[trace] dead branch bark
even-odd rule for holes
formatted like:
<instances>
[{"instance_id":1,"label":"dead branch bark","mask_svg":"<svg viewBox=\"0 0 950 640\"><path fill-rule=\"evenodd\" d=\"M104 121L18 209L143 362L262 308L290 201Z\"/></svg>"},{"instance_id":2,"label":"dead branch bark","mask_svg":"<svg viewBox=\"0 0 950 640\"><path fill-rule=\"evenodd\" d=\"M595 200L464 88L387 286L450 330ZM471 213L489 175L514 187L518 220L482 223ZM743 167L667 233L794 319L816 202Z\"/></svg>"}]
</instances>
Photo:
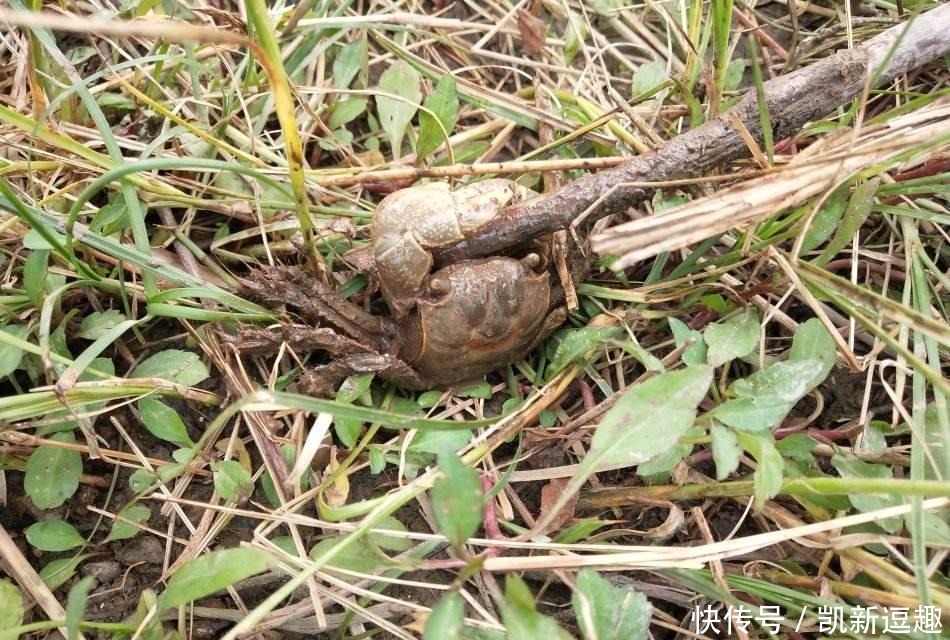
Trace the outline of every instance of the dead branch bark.
<instances>
[{"instance_id":1,"label":"dead branch bark","mask_svg":"<svg viewBox=\"0 0 950 640\"><path fill-rule=\"evenodd\" d=\"M651 197L655 190L651 183L695 178L751 154L742 134L747 131L760 145L763 139L756 93L751 90L734 108L701 126L674 138L659 150L634 158L620 166L584 176L558 191L510 207L501 215L474 232L468 239L438 252L435 257L439 264L492 254L539 236L570 226L572 222L589 211L588 221L624 211ZM764 83L764 93L774 140L781 140L797 132L807 123L823 117L860 96L867 85L884 86L898 76L950 52L950 4L944 4L900 25L888 29L855 49L841 51L818 62Z\"/></svg>"}]
</instances>

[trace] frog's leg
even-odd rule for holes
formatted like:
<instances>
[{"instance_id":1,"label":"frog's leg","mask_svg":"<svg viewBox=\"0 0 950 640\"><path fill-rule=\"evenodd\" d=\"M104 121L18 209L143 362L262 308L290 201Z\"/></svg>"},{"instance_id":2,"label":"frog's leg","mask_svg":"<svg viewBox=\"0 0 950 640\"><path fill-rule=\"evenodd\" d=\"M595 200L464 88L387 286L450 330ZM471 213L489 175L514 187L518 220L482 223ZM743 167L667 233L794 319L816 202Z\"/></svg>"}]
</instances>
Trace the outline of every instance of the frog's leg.
<instances>
[{"instance_id":1,"label":"frog's leg","mask_svg":"<svg viewBox=\"0 0 950 640\"><path fill-rule=\"evenodd\" d=\"M414 390L428 389L433 386L431 382L422 376L406 363L392 355L368 353L355 353L335 360L328 364L307 369L297 382L302 392L321 397L330 397L334 395L343 381L347 376L359 373L374 373L384 380L402 388Z\"/></svg>"},{"instance_id":2,"label":"frog's leg","mask_svg":"<svg viewBox=\"0 0 950 640\"><path fill-rule=\"evenodd\" d=\"M262 304L275 307L286 305L294 308L304 320L310 323L328 325L336 328L365 347L364 351L387 352L398 334L397 324L387 318L370 314L358 306L342 298L335 289L299 268L284 266L258 268L245 280L243 294Z\"/></svg>"}]
</instances>

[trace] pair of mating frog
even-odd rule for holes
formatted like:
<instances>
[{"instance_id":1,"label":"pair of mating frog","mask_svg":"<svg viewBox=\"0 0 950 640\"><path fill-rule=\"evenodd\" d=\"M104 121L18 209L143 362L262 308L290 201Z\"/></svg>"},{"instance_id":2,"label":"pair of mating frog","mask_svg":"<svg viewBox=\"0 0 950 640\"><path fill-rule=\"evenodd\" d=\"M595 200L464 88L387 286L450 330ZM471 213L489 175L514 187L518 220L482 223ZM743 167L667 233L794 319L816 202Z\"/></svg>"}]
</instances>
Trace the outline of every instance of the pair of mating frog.
<instances>
[{"instance_id":1,"label":"pair of mating frog","mask_svg":"<svg viewBox=\"0 0 950 640\"><path fill-rule=\"evenodd\" d=\"M392 318L375 315L342 298L333 288L293 267L265 268L256 274L249 292L264 304L287 304L307 323L272 328L245 328L238 342L243 353L269 353L284 341L299 351L326 351L331 357L331 363L306 370L298 382L302 391L315 395L330 396L346 375L369 371L404 388L419 390L467 383L492 370L517 361L565 321L567 314L562 287L552 256L550 239L533 241L514 254L462 261L435 269L432 251L458 242L513 203L537 195L532 191L506 179L490 179L453 190L445 182L432 182L396 191L383 199L377 207L371 227L373 261L381 293Z\"/></svg>"}]
</instances>

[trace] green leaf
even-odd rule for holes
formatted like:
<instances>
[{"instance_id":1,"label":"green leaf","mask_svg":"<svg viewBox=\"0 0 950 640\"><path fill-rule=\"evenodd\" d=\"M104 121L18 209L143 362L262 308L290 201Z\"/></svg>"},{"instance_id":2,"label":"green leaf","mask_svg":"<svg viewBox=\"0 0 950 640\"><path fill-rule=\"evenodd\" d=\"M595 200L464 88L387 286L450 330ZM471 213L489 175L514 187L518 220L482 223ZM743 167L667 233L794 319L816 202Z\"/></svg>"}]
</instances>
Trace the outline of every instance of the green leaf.
<instances>
[{"instance_id":1,"label":"green leaf","mask_svg":"<svg viewBox=\"0 0 950 640\"><path fill-rule=\"evenodd\" d=\"M529 589L521 579L509 573L506 577L505 588L505 601L501 603L502 620L508 631L508 640L573 640L570 635L551 618L538 613L533 597Z\"/></svg>"},{"instance_id":2,"label":"green leaf","mask_svg":"<svg viewBox=\"0 0 950 640\"><path fill-rule=\"evenodd\" d=\"M43 551L56 552L66 551L86 544L84 537L76 530L74 526L62 520L56 519L37 522L26 529L25 534L28 542L35 548Z\"/></svg>"},{"instance_id":3,"label":"green leaf","mask_svg":"<svg viewBox=\"0 0 950 640\"><path fill-rule=\"evenodd\" d=\"M753 352L758 344L762 332L758 315L753 309L749 308L721 323L710 324L704 331L704 338L708 348L707 356L710 365L717 367L735 359L743 357Z\"/></svg>"},{"instance_id":4,"label":"green leaf","mask_svg":"<svg viewBox=\"0 0 950 640\"><path fill-rule=\"evenodd\" d=\"M771 433L749 433L740 431L735 432L742 447L751 454L758 464L753 477L754 483L755 505L756 510L760 510L764 505L765 501L777 495L782 486L784 470L784 461L775 447L774 439Z\"/></svg>"},{"instance_id":5,"label":"green leaf","mask_svg":"<svg viewBox=\"0 0 950 640\"><path fill-rule=\"evenodd\" d=\"M48 563L39 571L39 575L48 588L53 591L69 580L74 575L77 568L82 562L94 554L81 554L72 557L54 560Z\"/></svg>"},{"instance_id":6,"label":"green leaf","mask_svg":"<svg viewBox=\"0 0 950 640\"><path fill-rule=\"evenodd\" d=\"M696 415L696 407L705 396L712 380L712 369L708 367L689 367L682 370L660 374L640 384L628 388L604 416L594 434L587 460L595 459L595 466L625 463L632 465L643 463L675 446L680 436L692 426Z\"/></svg>"},{"instance_id":7,"label":"green leaf","mask_svg":"<svg viewBox=\"0 0 950 640\"><path fill-rule=\"evenodd\" d=\"M141 398L137 404L142 422L148 431L156 437L184 447L193 447L195 443L191 439L183 422L178 412L173 409L157 398L151 397Z\"/></svg>"},{"instance_id":8,"label":"green leaf","mask_svg":"<svg viewBox=\"0 0 950 640\"><path fill-rule=\"evenodd\" d=\"M837 227L835 234L829 242L820 256L812 261L816 265L823 266L842 250L852 242L856 233L864 224L872 210L874 203L874 199L881 181L878 176L860 183L856 186L847 206L841 222Z\"/></svg>"},{"instance_id":9,"label":"green leaf","mask_svg":"<svg viewBox=\"0 0 950 640\"><path fill-rule=\"evenodd\" d=\"M210 595L245 579L263 572L269 568L274 560L266 552L252 548L232 548L213 552L191 560L172 575L158 601L158 611L164 611Z\"/></svg>"},{"instance_id":10,"label":"green leaf","mask_svg":"<svg viewBox=\"0 0 950 640\"><path fill-rule=\"evenodd\" d=\"M344 403L351 404L363 397L369 392L374 377L374 373L363 373L349 376L341 385L336 396L336 400ZM363 429L363 422L358 419L340 416L334 416L334 432L346 448L353 448L356 444Z\"/></svg>"},{"instance_id":11,"label":"green leaf","mask_svg":"<svg viewBox=\"0 0 950 640\"><path fill-rule=\"evenodd\" d=\"M692 339L692 344L683 351L681 358L682 362L689 366L697 366L706 364L707 349L701 332L690 328L683 322L671 316L668 321L673 334L674 340L677 347L681 347L687 340Z\"/></svg>"},{"instance_id":12,"label":"green leaf","mask_svg":"<svg viewBox=\"0 0 950 640\"><path fill-rule=\"evenodd\" d=\"M378 90L403 99L380 95L375 96L380 125L386 133L390 141L394 160L401 156L402 142L407 128L416 112L421 101L420 76L416 70L403 61L397 61L381 74Z\"/></svg>"},{"instance_id":13,"label":"green leaf","mask_svg":"<svg viewBox=\"0 0 950 640\"><path fill-rule=\"evenodd\" d=\"M478 474L462 462L454 452L446 452L438 455L438 466L443 475L437 480L432 488L431 493L434 516L440 532L448 538L450 543L456 548L460 548L476 531L481 521L483 500Z\"/></svg>"},{"instance_id":14,"label":"green leaf","mask_svg":"<svg viewBox=\"0 0 950 640\"><path fill-rule=\"evenodd\" d=\"M244 502L253 492L253 481L249 472L243 468L239 462L235 460L215 462L212 466L213 472L214 485L218 493L226 500L230 502Z\"/></svg>"},{"instance_id":15,"label":"green leaf","mask_svg":"<svg viewBox=\"0 0 950 640\"><path fill-rule=\"evenodd\" d=\"M417 158L422 159L441 145L452 132L455 126L459 105L459 100L455 78L451 73L446 73L441 77L432 93L426 98L419 116L419 135L416 145Z\"/></svg>"},{"instance_id":16,"label":"green leaf","mask_svg":"<svg viewBox=\"0 0 950 640\"><path fill-rule=\"evenodd\" d=\"M567 9L567 15L568 19L564 34L565 45L564 52L565 65L570 66L574 58L581 48L589 32L587 24L582 15L572 10Z\"/></svg>"},{"instance_id":17,"label":"green leaf","mask_svg":"<svg viewBox=\"0 0 950 640\"><path fill-rule=\"evenodd\" d=\"M368 51L367 40L364 36L342 47L335 57L332 70L335 89L347 89L358 72L368 66Z\"/></svg>"},{"instance_id":18,"label":"green leaf","mask_svg":"<svg viewBox=\"0 0 950 640\"><path fill-rule=\"evenodd\" d=\"M711 441L713 457L716 467L716 478L721 481L738 468L742 451L736 433L732 430L714 422L710 428Z\"/></svg>"},{"instance_id":19,"label":"green leaf","mask_svg":"<svg viewBox=\"0 0 950 640\"><path fill-rule=\"evenodd\" d=\"M605 327L585 327L574 329L565 329L558 332L559 341L553 357L545 373L549 378L574 362L585 358L586 354L599 347L606 341L623 335L624 329L617 325Z\"/></svg>"},{"instance_id":20,"label":"green leaf","mask_svg":"<svg viewBox=\"0 0 950 640\"><path fill-rule=\"evenodd\" d=\"M40 250L38 251L32 251L25 261L23 269L23 285L28 297L36 308L42 307L46 287L48 271L49 250Z\"/></svg>"},{"instance_id":21,"label":"green leaf","mask_svg":"<svg viewBox=\"0 0 950 640\"><path fill-rule=\"evenodd\" d=\"M143 361L130 373L129 378L158 378L188 386L196 385L208 377L209 372L196 353L179 350L169 349L154 354Z\"/></svg>"},{"instance_id":22,"label":"green leaf","mask_svg":"<svg viewBox=\"0 0 950 640\"><path fill-rule=\"evenodd\" d=\"M628 587L616 587L592 570L584 568L578 573L575 587L572 597L572 604L578 624L584 637L589 640L604 640L612 638L627 640L642 640L646 637L651 616L652 608L646 596Z\"/></svg>"},{"instance_id":23,"label":"green leaf","mask_svg":"<svg viewBox=\"0 0 950 640\"><path fill-rule=\"evenodd\" d=\"M460 449L468 443L471 438L471 433L460 431L439 431L427 430L418 433L413 439L408 448L410 452L436 455L443 451L449 450L456 451Z\"/></svg>"},{"instance_id":24,"label":"green leaf","mask_svg":"<svg viewBox=\"0 0 950 640\"><path fill-rule=\"evenodd\" d=\"M149 508L142 505L133 504L120 511L117 515L130 522L115 520L105 542L117 541L131 538L138 534L141 528L131 523L145 523L151 516L151 512Z\"/></svg>"},{"instance_id":25,"label":"green leaf","mask_svg":"<svg viewBox=\"0 0 950 640\"><path fill-rule=\"evenodd\" d=\"M126 320L126 316L117 310L111 309L101 312L94 312L83 318L77 335L82 338L90 340L97 339L113 328Z\"/></svg>"},{"instance_id":26,"label":"green leaf","mask_svg":"<svg viewBox=\"0 0 950 640\"><path fill-rule=\"evenodd\" d=\"M0 578L0 640L16 640L17 636L8 631L22 624L25 611L23 597L20 591L10 580Z\"/></svg>"},{"instance_id":27,"label":"green leaf","mask_svg":"<svg viewBox=\"0 0 950 640\"><path fill-rule=\"evenodd\" d=\"M3 378L13 373L19 366L23 356L23 350L16 346L0 341L0 378ZM31 331L29 327L25 325L7 325L0 328L1 332L19 340L26 340Z\"/></svg>"},{"instance_id":28,"label":"green leaf","mask_svg":"<svg viewBox=\"0 0 950 640\"><path fill-rule=\"evenodd\" d=\"M867 463L853 456L834 455L831 460L831 464L843 478L893 479L893 471L889 465ZM900 496L889 494L849 494L848 499L855 508L862 512L867 512L903 504L903 500ZM902 517L897 516L889 518L883 518L875 520L876 524L889 533L895 534L900 530Z\"/></svg>"},{"instance_id":29,"label":"green leaf","mask_svg":"<svg viewBox=\"0 0 950 640\"><path fill-rule=\"evenodd\" d=\"M354 96L338 102L334 105L330 116L328 120L328 125L330 129L335 130L345 125L359 117L366 109L368 99L361 96Z\"/></svg>"},{"instance_id":30,"label":"green leaf","mask_svg":"<svg viewBox=\"0 0 950 640\"><path fill-rule=\"evenodd\" d=\"M436 389L420 393L416 400L420 407L425 408L431 408L437 405L437 404L445 393L440 390Z\"/></svg>"},{"instance_id":31,"label":"green leaf","mask_svg":"<svg viewBox=\"0 0 950 640\"><path fill-rule=\"evenodd\" d=\"M491 385L484 381L482 381L463 388L462 388L455 393L459 397L467 397L483 399L490 399L492 396Z\"/></svg>"},{"instance_id":32,"label":"green leaf","mask_svg":"<svg viewBox=\"0 0 950 640\"><path fill-rule=\"evenodd\" d=\"M77 491L82 470L82 459L80 453L51 445L42 445L33 451L26 463L24 490L38 508L47 509L58 507ZM58 433L50 436L51 440L64 443L74 443L75 439L72 433Z\"/></svg>"},{"instance_id":33,"label":"green leaf","mask_svg":"<svg viewBox=\"0 0 950 640\"><path fill-rule=\"evenodd\" d=\"M67 603L65 609L65 624L68 640L76 640L79 636L79 626L85 612L89 592L93 579L91 576L87 576L75 584L70 590L67 599Z\"/></svg>"},{"instance_id":34,"label":"green leaf","mask_svg":"<svg viewBox=\"0 0 950 640\"><path fill-rule=\"evenodd\" d=\"M754 432L767 430L781 422L792 408L794 404L775 396L759 396L757 397L737 398L728 400L711 411L708 415L731 427L738 430Z\"/></svg>"},{"instance_id":35,"label":"green leaf","mask_svg":"<svg viewBox=\"0 0 950 640\"><path fill-rule=\"evenodd\" d=\"M824 381L835 365L836 353L836 345L831 335L818 318L811 318L797 328L789 354L789 361L799 362L810 361L818 361L822 364L820 368L809 381L810 388L814 388Z\"/></svg>"},{"instance_id":36,"label":"green leaf","mask_svg":"<svg viewBox=\"0 0 950 640\"><path fill-rule=\"evenodd\" d=\"M462 640L464 627L464 602L461 596L454 590L445 594L432 609L425 626L424 633L424 640Z\"/></svg>"},{"instance_id":37,"label":"green leaf","mask_svg":"<svg viewBox=\"0 0 950 640\"><path fill-rule=\"evenodd\" d=\"M820 373L823 365L819 360L790 360L775 363L754 373L746 378L735 381L730 387L730 392L740 398L756 399L761 398L773 398L793 404L803 397L813 386L813 382Z\"/></svg>"},{"instance_id":38,"label":"green leaf","mask_svg":"<svg viewBox=\"0 0 950 640\"><path fill-rule=\"evenodd\" d=\"M413 543L411 539L405 536L401 536L391 535L383 533L369 532L367 535L368 540L380 548L389 551L400 553L406 551L412 547ZM379 521L373 528L398 532L407 532L406 526L393 516L387 516Z\"/></svg>"},{"instance_id":39,"label":"green leaf","mask_svg":"<svg viewBox=\"0 0 950 640\"><path fill-rule=\"evenodd\" d=\"M143 469L138 469L129 476L129 486L136 494L141 493L147 490L152 486L157 483L158 478L156 473Z\"/></svg>"},{"instance_id":40,"label":"green leaf","mask_svg":"<svg viewBox=\"0 0 950 640\"><path fill-rule=\"evenodd\" d=\"M658 61L650 61L638 66L632 77L632 97L637 97L646 94L650 94L660 85L667 80L668 76L665 63Z\"/></svg>"},{"instance_id":41,"label":"green leaf","mask_svg":"<svg viewBox=\"0 0 950 640\"><path fill-rule=\"evenodd\" d=\"M595 532L602 528L610 526L611 522L594 518L574 519L567 528L563 529L557 533L553 540L556 544L572 544L586 540Z\"/></svg>"},{"instance_id":42,"label":"green leaf","mask_svg":"<svg viewBox=\"0 0 950 640\"><path fill-rule=\"evenodd\" d=\"M923 512L923 537L927 544L950 546L950 525L945 518L935 513ZM907 514L904 518L908 530L913 530L913 514Z\"/></svg>"},{"instance_id":43,"label":"green leaf","mask_svg":"<svg viewBox=\"0 0 950 640\"><path fill-rule=\"evenodd\" d=\"M805 233L799 255L802 256L818 247L825 242L832 236L839 225L846 206L848 190L843 188L835 191L824 203L812 219L811 223Z\"/></svg>"},{"instance_id":44,"label":"green leaf","mask_svg":"<svg viewBox=\"0 0 950 640\"><path fill-rule=\"evenodd\" d=\"M364 538L359 538L351 543L336 554L328 561L326 566L364 574L373 574L383 562L383 558L376 553ZM309 555L311 559L316 560L332 547L340 543L344 536L334 536L321 541L312 548ZM360 579L352 576L343 576L345 580L356 581Z\"/></svg>"}]
</instances>

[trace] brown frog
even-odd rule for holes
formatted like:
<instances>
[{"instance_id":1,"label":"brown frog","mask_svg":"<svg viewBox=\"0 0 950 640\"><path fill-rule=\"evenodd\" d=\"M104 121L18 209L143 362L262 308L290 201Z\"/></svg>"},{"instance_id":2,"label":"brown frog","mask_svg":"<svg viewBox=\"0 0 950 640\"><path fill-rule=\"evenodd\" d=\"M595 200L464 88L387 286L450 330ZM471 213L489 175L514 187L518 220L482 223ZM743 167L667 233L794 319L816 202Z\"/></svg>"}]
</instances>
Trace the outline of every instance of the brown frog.
<instances>
[{"instance_id":1,"label":"brown frog","mask_svg":"<svg viewBox=\"0 0 950 640\"><path fill-rule=\"evenodd\" d=\"M267 268L256 277L252 295L265 303L285 303L295 307L307 324L270 329L253 328L244 330L238 342L243 352L271 352L284 340L300 351L324 350L334 358L331 363L308 370L300 379L302 390L317 395L331 395L345 376L358 372L372 372L405 388L419 390L468 382L496 368L517 361L567 318L545 243L537 243L523 254L462 261L433 271L432 250L455 243L515 201L534 194L510 180L493 179L452 190L445 182L434 182L403 189L388 196L377 206L372 227L372 249L380 288L393 319L370 314L341 298L333 289L290 267Z\"/></svg>"}]
</instances>

